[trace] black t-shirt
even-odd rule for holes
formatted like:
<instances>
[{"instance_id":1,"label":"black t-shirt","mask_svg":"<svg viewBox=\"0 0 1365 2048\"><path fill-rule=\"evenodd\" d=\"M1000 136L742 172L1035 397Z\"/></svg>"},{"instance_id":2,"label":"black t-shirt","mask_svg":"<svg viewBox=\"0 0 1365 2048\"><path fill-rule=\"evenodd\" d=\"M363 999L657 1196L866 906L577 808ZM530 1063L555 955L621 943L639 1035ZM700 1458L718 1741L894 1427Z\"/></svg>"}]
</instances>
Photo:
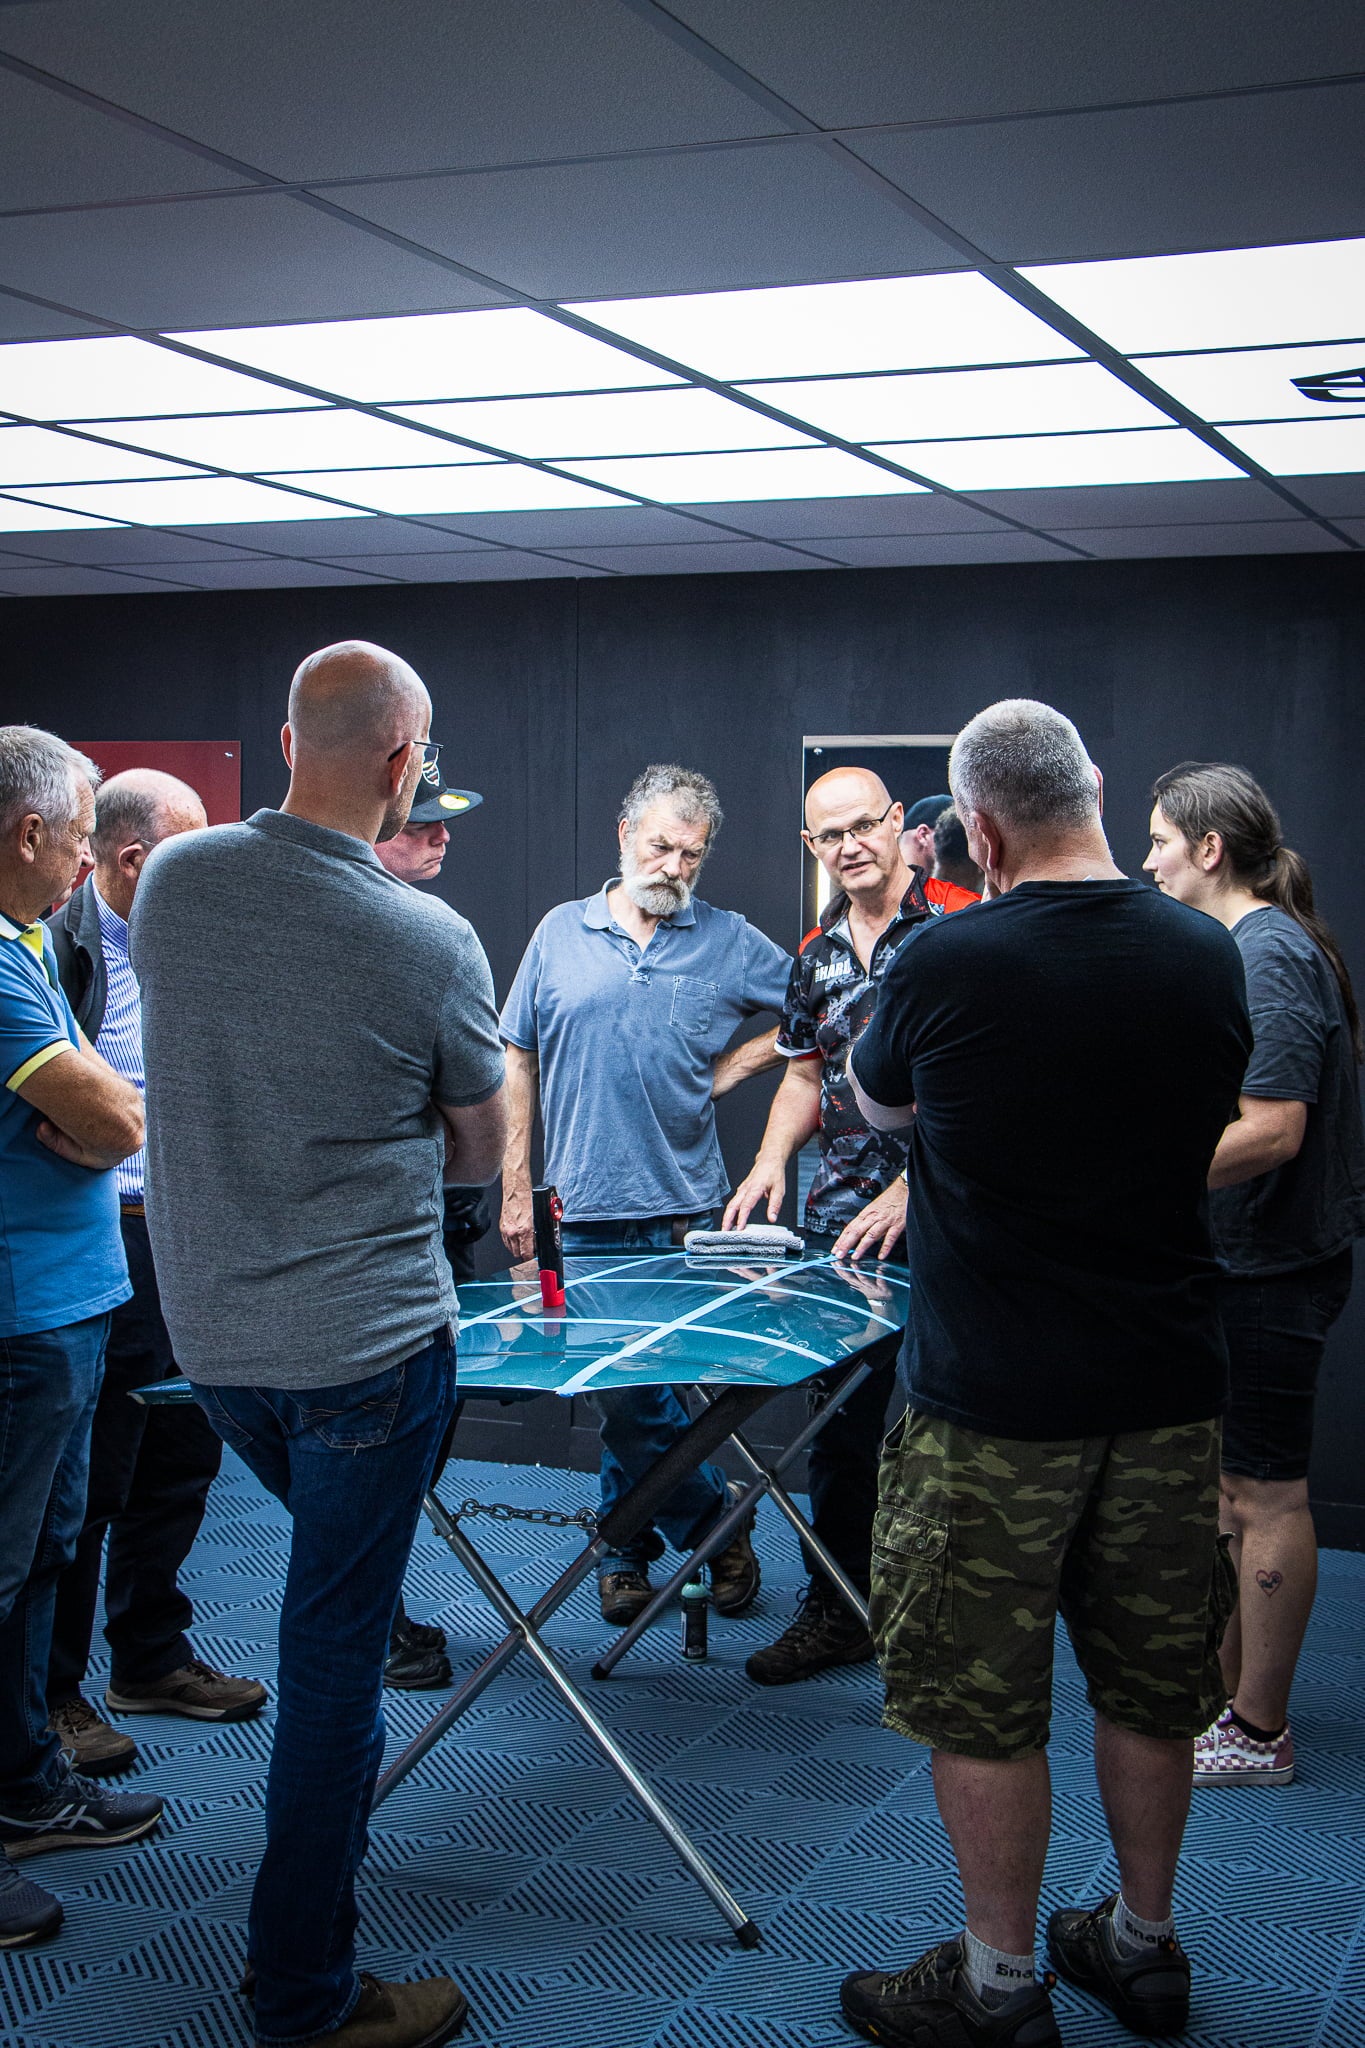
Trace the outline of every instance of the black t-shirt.
<instances>
[{"instance_id":1,"label":"black t-shirt","mask_svg":"<svg viewBox=\"0 0 1365 2048\"><path fill-rule=\"evenodd\" d=\"M912 1281L902 1368L912 1406L984 1433L1041 1441L1118 1434L1210 1418L1226 1400L1226 1355L1218 1318L1204 1184L1212 1154L1235 1105L1251 1042L1240 953L1217 921L1126 880L1022 884L1002 897L923 926L900 948L851 1064L866 1094L886 1106L917 1104L908 1167L907 1249Z\"/></svg>"},{"instance_id":2,"label":"black t-shirt","mask_svg":"<svg viewBox=\"0 0 1365 2048\"><path fill-rule=\"evenodd\" d=\"M1243 916L1232 931L1244 965L1255 1046L1240 1091L1247 1096L1301 1102L1308 1106L1304 1137L1299 1153L1282 1167L1209 1196L1215 1252L1225 1270L1238 1276L1291 1272L1336 1255L1365 1231L1365 1156L1357 1068L1340 988L1326 956L1294 918L1274 905Z\"/></svg>"}]
</instances>

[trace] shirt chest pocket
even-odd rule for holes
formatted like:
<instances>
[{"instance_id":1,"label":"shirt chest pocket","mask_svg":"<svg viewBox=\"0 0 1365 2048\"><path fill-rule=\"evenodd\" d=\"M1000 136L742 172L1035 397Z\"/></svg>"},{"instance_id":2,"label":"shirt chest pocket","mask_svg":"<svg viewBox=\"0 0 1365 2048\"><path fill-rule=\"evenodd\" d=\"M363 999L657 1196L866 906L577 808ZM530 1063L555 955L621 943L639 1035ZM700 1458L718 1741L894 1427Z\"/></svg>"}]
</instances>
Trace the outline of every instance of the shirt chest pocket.
<instances>
[{"instance_id":1,"label":"shirt chest pocket","mask_svg":"<svg viewBox=\"0 0 1365 2048\"><path fill-rule=\"evenodd\" d=\"M670 1019L673 1026L690 1036L704 1036L711 1028L718 992L717 985L689 976L674 977Z\"/></svg>"}]
</instances>

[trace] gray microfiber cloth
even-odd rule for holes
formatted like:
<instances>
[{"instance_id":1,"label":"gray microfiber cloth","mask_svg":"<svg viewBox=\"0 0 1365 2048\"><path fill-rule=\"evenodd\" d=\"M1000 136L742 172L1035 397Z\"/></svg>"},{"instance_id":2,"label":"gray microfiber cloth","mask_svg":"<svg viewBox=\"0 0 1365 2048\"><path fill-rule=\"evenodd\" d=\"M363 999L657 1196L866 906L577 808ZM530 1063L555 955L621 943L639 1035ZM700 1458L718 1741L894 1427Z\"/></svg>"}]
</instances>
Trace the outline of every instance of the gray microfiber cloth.
<instances>
[{"instance_id":1,"label":"gray microfiber cloth","mask_svg":"<svg viewBox=\"0 0 1365 2048\"><path fill-rule=\"evenodd\" d=\"M684 1248L690 1256L738 1257L782 1259L791 1251L798 1254L804 1251L804 1239L781 1225L751 1223L740 1230L692 1230L684 1237Z\"/></svg>"}]
</instances>

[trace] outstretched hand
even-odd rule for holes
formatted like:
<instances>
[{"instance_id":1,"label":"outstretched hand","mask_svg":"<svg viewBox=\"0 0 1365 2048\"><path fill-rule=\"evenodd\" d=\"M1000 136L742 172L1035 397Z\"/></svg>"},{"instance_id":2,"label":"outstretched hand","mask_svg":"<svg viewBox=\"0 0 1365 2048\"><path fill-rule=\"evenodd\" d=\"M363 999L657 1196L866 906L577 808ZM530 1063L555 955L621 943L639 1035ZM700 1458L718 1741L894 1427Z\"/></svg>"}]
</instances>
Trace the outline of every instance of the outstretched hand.
<instances>
[{"instance_id":1,"label":"outstretched hand","mask_svg":"<svg viewBox=\"0 0 1365 2048\"><path fill-rule=\"evenodd\" d=\"M760 1159L731 1197L723 1215L721 1228L728 1231L743 1229L755 1208L766 1201L766 1216L770 1223L777 1223L786 1187L786 1166L767 1164Z\"/></svg>"},{"instance_id":2,"label":"outstretched hand","mask_svg":"<svg viewBox=\"0 0 1365 2048\"><path fill-rule=\"evenodd\" d=\"M832 1247L834 1258L856 1261L868 1256L878 1259L888 1259L892 1248L904 1234L908 1191L904 1181L898 1178L847 1224Z\"/></svg>"}]
</instances>

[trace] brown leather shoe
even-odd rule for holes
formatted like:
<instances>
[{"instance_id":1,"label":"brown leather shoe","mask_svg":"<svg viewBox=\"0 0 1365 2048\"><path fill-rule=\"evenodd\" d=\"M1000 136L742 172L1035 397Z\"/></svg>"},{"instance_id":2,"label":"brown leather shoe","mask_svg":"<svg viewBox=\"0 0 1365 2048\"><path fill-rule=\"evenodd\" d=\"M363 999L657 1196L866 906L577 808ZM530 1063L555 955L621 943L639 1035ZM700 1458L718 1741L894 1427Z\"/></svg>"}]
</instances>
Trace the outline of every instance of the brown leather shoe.
<instances>
[{"instance_id":1,"label":"brown leather shoe","mask_svg":"<svg viewBox=\"0 0 1365 2048\"><path fill-rule=\"evenodd\" d=\"M137 1745L131 1737L113 1728L82 1695L77 1695L51 1708L48 1725L57 1736L63 1748L71 1753L75 1770L85 1776L96 1777L118 1773L130 1767L138 1756Z\"/></svg>"},{"instance_id":2,"label":"brown leather shoe","mask_svg":"<svg viewBox=\"0 0 1365 2048\"><path fill-rule=\"evenodd\" d=\"M622 1627L628 1626L646 1606L654 1594L646 1571L631 1569L601 1575L599 1579L599 1593L602 1619L612 1625Z\"/></svg>"},{"instance_id":3,"label":"brown leather shoe","mask_svg":"<svg viewBox=\"0 0 1365 2048\"><path fill-rule=\"evenodd\" d=\"M110 1684L105 1693L105 1703L115 1711L178 1714L193 1718L224 1722L250 1718L266 1704L267 1690L258 1681L226 1675L193 1658L187 1664L148 1684Z\"/></svg>"},{"instance_id":4,"label":"brown leather shoe","mask_svg":"<svg viewBox=\"0 0 1365 2048\"><path fill-rule=\"evenodd\" d=\"M737 1615L747 1610L757 1596L761 1582L761 1568L753 1547L752 1536L757 1510L756 1504L729 1545L711 1559L709 1566L713 1603L717 1613L723 1615ZM730 1481L732 1496L740 1490Z\"/></svg>"},{"instance_id":5,"label":"brown leather shoe","mask_svg":"<svg viewBox=\"0 0 1365 2048\"><path fill-rule=\"evenodd\" d=\"M344 2025L320 2038L334 2048L439 2048L461 2031L468 2014L468 2002L453 1980L443 1977L403 1983L383 1982L366 1973L360 1973L360 1997Z\"/></svg>"}]
</instances>

